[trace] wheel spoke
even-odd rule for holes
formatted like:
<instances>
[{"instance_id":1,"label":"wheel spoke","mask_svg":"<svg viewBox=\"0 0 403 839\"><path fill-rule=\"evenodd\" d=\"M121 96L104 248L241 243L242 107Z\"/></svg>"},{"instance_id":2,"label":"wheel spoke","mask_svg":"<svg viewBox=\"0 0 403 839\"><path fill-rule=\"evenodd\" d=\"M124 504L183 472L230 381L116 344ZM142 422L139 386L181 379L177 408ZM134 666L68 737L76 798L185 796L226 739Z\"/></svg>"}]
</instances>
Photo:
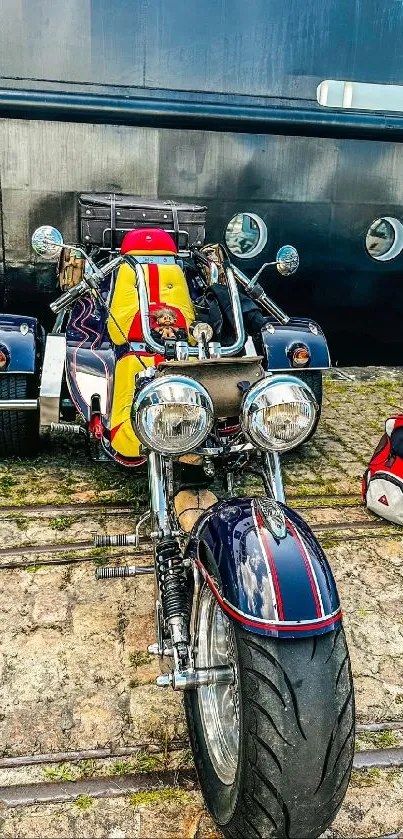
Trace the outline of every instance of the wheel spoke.
<instances>
[{"instance_id":1,"label":"wheel spoke","mask_svg":"<svg viewBox=\"0 0 403 839\"><path fill-rule=\"evenodd\" d=\"M232 626L220 608L210 590L206 587L203 591L200 600L198 622L198 646L195 666L205 668L231 665L234 669L234 685L217 684L198 689L198 701L205 739L210 758L221 781L226 784L232 784L235 778L238 765L239 745L239 712L237 663L235 649L235 641Z\"/></svg>"}]
</instances>

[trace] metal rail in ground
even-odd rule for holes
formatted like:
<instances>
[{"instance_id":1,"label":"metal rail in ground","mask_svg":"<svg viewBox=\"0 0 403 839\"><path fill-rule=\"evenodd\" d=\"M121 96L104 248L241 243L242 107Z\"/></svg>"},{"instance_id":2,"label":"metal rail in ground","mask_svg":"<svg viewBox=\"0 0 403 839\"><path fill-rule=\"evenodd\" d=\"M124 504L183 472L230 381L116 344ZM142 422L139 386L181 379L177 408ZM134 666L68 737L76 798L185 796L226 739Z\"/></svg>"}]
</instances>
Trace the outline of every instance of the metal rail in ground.
<instances>
[{"instance_id":1,"label":"metal rail in ground","mask_svg":"<svg viewBox=\"0 0 403 839\"><path fill-rule=\"evenodd\" d=\"M0 505L0 516L27 515L41 513L52 515L59 513L74 513L97 512L109 514L120 513L129 513L133 514L133 507L128 503L117 502L75 502L60 504L4 505ZM334 493L332 494L318 493L306 494L288 494L287 497L290 502L294 503L306 501L336 501L355 500L360 504L361 496L357 493Z\"/></svg>"},{"instance_id":2,"label":"metal rail in ground","mask_svg":"<svg viewBox=\"0 0 403 839\"><path fill-rule=\"evenodd\" d=\"M156 742L148 743L140 743L132 747L86 749L28 755L7 756L0 758L0 769L19 768L31 765L40 765L52 763L78 762L90 759L97 760L122 757L133 757L143 753L158 754L164 751L173 752L187 749L189 745L188 740L182 739L173 741L166 747ZM355 753L354 760L354 769L403 767L403 747L365 750ZM357 726L357 733L364 731L403 730L403 720L391 723L382 723Z\"/></svg>"},{"instance_id":3,"label":"metal rail in ground","mask_svg":"<svg viewBox=\"0 0 403 839\"><path fill-rule=\"evenodd\" d=\"M381 769L395 767L399 768L403 766L403 748L387 748L383 749L364 750L355 753L353 767L357 770L363 770L375 768Z\"/></svg>"},{"instance_id":4,"label":"metal rail in ground","mask_svg":"<svg viewBox=\"0 0 403 839\"><path fill-rule=\"evenodd\" d=\"M363 522L356 521L348 523L344 522L335 522L311 525L311 530L320 534L332 533L332 540L339 543L345 538L343 533L351 531L348 536L349 541L358 541L363 539L382 538L390 538L402 535L393 525L389 526L382 522L375 521ZM8 557L28 556L39 556L49 554L65 554L69 551L83 551L93 549L93 540L83 542L70 542L55 544L54 543L4 548L0 550L0 570L7 570L31 568L33 564L29 559L24 560L8 561ZM41 560L38 564L43 565L66 565L83 562L99 561L101 555L95 554L80 556L72 555L58 558ZM151 547L150 543L143 543L141 551L137 550L129 555L146 559L151 558ZM118 558L122 554L112 553L107 556L111 561ZM125 557L129 558L126 550ZM1 561L2 557L7 561Z\"/></svg>"},{"instance_id":5,"label":"metal rail in ground","mask_svg":"<svg viewBox=\"0 0 403 839\"><path fill-rule=\"evenodd\" d=\"M386 721L370 723L364 723L356 725L356 733L365 732L380 732L386 730L403 730L403 720L395 720L391 721Z\"/></svg>"},{"instance_id":6,"label":"metal rail in ground","mask_svg":"<svg viewBox=\"0 0 403 839\"><path fill-rule=\"evenodd\" d=\"M37 765L53 763L77 762L91 759L98 760L123 757L134 757L137 755L146 753L155 754L160 754L165 751L173 752L188 748L190 744L185 740L175 740L166 745L157 742L147 743L142 743L129 747L113 748L109 747L101 748L76 750L28 755L7 756L0 758L0 769L13 768L19 768L32 765Z\"/></svg>"},{"instance_id":7,"label":"metal rail in ground","mask_svg":"<svg viewBox=\"0 0 403 839\"><path fill-rule=\"evenodd\" d=\"M123 504L119 502L104 503L100 502L87 502L85 503L73 503L41 505L28 505L18 506L14 505L6 506L0 506L0 519L5 516L10 522L15 517L25 516L40 517L53 516L58 514L75 515L93 513L113 516L130 514L134 513L133 507L128 504Z\"/></svg>"},{"instance_id":8,"label":"metal rail in ground","mask_svg":"<svg viewBox=\"0 0 403 839\"><path fill-rule=\"evenodd\" d=\"M34 567L59 566L84 563L87 562L99 563L101 557L98 553L84 556L72 556L53 559L49 559L41 560L37 563L33 563L32 560L25 560L14 562L0 563L0 571L15 570L33 569ZM121 559L125 560L124 564L128 565L128 560L132 558L144 560L146 565L154 560L149 547L147 552L135 553L128 554L128 551L122 552L115 552L107 556L108 562L116 561Z\"/></svg>"},{"instance_id":9,"label":"metal rail in ground","mask_svg":"<svg viewBox=\"0 0 403 839\"><path fill-rule=\"evenodd\" d=\"M182 787L188 790L194 788L196 784L196 773L192 768L148 773L141 773L85 779L72 782L41 782L16 786L0 787L0 807L14 808L40 804L59 803L71 802L84 795L94 798L108 798L122 796L137 792L157 790L166 787Z\"/></svg>"}]
</instances>

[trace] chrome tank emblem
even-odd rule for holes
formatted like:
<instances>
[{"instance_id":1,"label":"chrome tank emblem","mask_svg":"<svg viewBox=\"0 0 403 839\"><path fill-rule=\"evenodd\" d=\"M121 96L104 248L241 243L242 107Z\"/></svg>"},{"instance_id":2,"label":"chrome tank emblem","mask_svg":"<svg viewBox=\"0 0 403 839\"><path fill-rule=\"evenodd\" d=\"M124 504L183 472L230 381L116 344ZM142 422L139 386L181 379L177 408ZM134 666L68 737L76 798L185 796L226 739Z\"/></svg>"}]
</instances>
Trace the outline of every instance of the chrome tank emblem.
<instances>
[{"instance_id":1,"label":"chrome tank emblem","mask_svg":"<svg viewBox=\"0 0 403 839\"><path fill-rule=\"evenodd\" d=\"M273 499L259 499L257 504L265 524L275 538L282 539L286 537L287 533L286 522L284 514L279 504Z\"/></svg>"}]
</instances>

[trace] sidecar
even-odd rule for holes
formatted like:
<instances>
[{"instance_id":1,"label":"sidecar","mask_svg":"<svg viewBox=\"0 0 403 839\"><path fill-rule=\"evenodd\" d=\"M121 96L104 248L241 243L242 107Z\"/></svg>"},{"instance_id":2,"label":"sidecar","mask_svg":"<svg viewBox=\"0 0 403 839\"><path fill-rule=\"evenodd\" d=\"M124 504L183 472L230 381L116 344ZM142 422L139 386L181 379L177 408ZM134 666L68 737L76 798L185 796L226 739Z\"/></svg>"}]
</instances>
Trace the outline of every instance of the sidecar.
<instances>
[{"instance_id":1,"label":"sidecar","mask_svg":"<svg viewBox=\"0 0 403 839\"><path fill-rule=\"evenodd\" d=\"M146 352L138 322L133 330L133 287L130 269L126 268L126 281L122 280L122 267L117 284L117 272L102 285L101 294L111 307L110 317L90 292L75 304L66 324L65 312L59 312L53 331L47 335L35 318L0 315L0 453L4 456L29 454L38 448L40 430L63 429L79 433L80 427L71 423L77 412L83 417L91 436L99 440L106 454L126 466L137 466L142 460L138 451L134 453L128 396L132 391L135 374L156 360ZM127 195L85 194L78 198L79 236L81 244L97 263L119 254L123 239L130 230L159 229L172 237L176 245L176 253L165 252L164 248L137 254L149 276L150 297L168 302L178 310L178 322L174 328L188 330L193 303L200 292L200 283L192 259L192 248L203 246L205 236L206 208L172 202L146 200ZM254 337L256 352L263 357L263 367L269 372L288 371L304 379L313 391L319 406L322 400L322 371L331 365L325 336L317 324L310 320L292 317L283 322L276 317L268 316L260 334ZM166 276L164 295L155 297L152 278ZM171 280L176 274L186 277L187 288ZM170 327L169 323L162 326L169 332Z\"/></svg>"}]
</instances>

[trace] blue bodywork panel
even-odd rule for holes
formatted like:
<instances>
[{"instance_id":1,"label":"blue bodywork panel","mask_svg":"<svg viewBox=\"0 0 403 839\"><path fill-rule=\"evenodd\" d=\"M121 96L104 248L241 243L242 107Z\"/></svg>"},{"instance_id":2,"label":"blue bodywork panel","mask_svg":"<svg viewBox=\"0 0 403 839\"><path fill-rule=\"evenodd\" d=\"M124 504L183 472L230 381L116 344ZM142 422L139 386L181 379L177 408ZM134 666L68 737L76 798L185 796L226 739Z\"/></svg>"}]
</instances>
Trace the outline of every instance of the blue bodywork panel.
<instances>
[{"instance_id":1,"label":"blue bodywork panel","mask_svg":"<svg viewBox=\"0 0 403 839\"><path fill-rule=\"evenodd\" d=\"M253 633L283 637L301 637L325 633L334 629L341 618L340 603L334 579L325 555L310 529L301 517L289 508L270 499L237 498L218 503L208 510L196 524L187 549L187 556L193 559L226 613Z\"/></svg>"},{"instance_id":2,"label":"blue bodywork panel","mask_svg":"<svg viewBox=\"0 0 403 839\"><path fill-rule=\"evenodd\" d=\"M330 367L330 357L326 339L319 325L309 319L291 317L288 323L284 325L273 319L262 330L261 334L264 352L266 359L266 370L288 370L292 369L296 371L307 369L325 369ZM293 367L291 362L292 348L299 345L304 345L310 352L310 362L306 367L302 368Z\"/></svg>"},{"instance_id":3,"label":"blue bodywork panel","mask_svg":"<svg viewBox=\"0 0 403 839\"><path fill-rule=\"evenodd\" d=\"M102 419L105 425L108 426L112 398L114 371L116 362L115 353L107 329L107 322L108 314L96 301L92 294L81 298L74 306L66 330L66 375L70 392L77 409L84 417L87 423L90 419L90 404L85 395L80 392L77 380L77 373L81 372L89 374L100 379L106 379L107 385L107 401ZM94 386L94 393L99 390Z\"/></svg>"},{"instance_id":4,"label":"blue bodywork panel","mask_svg":"<svg viewBox=\"0 0 403 839\"><path fill-rule=\"evenodd\" d=\"M0 374L15 373L34 373L38 372L43 352L44 338L42 329L35 318L24 316L8 314L0 314L0 351L4 353L8 360L6 368L2 370Z\"/></svg>"}]
</instances>

